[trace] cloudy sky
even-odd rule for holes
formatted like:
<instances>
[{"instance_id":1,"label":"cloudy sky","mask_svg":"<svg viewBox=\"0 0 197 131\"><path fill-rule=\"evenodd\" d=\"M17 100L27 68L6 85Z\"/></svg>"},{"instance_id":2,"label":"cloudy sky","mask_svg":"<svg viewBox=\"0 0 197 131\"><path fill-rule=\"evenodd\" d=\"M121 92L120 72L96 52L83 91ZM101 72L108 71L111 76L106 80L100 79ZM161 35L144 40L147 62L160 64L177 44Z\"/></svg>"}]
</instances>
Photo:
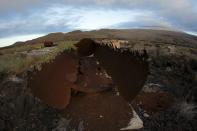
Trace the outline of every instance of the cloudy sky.
<instances>
[{"instance_id":1,"label":"cloudy sky","mask_svg":"<svg viewBox=\"0 0 197 131\"><path fill-rule=\"evenodd\" d=\"M0 47L8 45L19 40L26 40L38 37L47 34L51 32L66 32L78 29L83 30L87 30L105 28L132 28L153 27L159 27L176 30L183 31L193 34L197 34L197 0L0 0Z\"/></svg>"}]
</instances>

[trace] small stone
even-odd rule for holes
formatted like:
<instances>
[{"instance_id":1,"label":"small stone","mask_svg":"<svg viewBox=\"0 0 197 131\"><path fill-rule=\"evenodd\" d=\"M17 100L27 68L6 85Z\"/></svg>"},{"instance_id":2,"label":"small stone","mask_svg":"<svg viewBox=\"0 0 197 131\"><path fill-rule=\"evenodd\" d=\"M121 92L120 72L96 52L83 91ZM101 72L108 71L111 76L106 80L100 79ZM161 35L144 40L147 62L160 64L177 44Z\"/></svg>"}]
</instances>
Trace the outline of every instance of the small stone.
<instances>
[{"instance_id":1,"label":"small stone","mask_svg":"<svg viewBox=\"0 0 197 131\"><path fill-rule=\"evenodd\" d=\"M149 117L149 114L145 113L142 115L147 118Z\"/></svg>"},{"instance_id":2,"label":"small stone","mask_svg":"<svg viewBox=\"0 0 197 131\"><path fill-rule=\"evenodd\" d=\"M120 129L121 130L139 130L143 128L144 126L143 127L143 122L133 108L132 109L133 116L128 124L128 126Z\"/></svg>"},{"instance_id":3,"label":"small stone","mask_svg":"<svg viewBox=\"0 0 197 131\"><path fill-rule=\"evenodd\" d=\"M119 96L121 94L118 92L116 92L116 95Z\"/></svg>"},{"instance_id":4,"label":"small stone","mask_svg":"<svg viewBox=\"0 0 197 131\"><path fill-rule=\"evenodd\" d=\"M84 129L84 122L82 121L81 120L78 127L78 131L83 131Z\"/></svg>"},{"instance_id":5,"label":"small stone","mask_svg":"<svg viewBox=\"0 0 197 131\"><path fill-rule=\"evenodd\" d=\"M65 118L60 118L57 124L57 127L54 129L52 130L57 131L61 131L65 130L66 131L67 128L70 122L70 120L68 120Z\"/></svg>"},{"instance_id":6,"label":"small stone","mask_svg":"<svg viewBox=\"0 0 197 131\"><path fill-rule=\"evenodd\" d=\"M101 115L98 117L103 118L103 116Z\"/></svg>"}]
</instances>

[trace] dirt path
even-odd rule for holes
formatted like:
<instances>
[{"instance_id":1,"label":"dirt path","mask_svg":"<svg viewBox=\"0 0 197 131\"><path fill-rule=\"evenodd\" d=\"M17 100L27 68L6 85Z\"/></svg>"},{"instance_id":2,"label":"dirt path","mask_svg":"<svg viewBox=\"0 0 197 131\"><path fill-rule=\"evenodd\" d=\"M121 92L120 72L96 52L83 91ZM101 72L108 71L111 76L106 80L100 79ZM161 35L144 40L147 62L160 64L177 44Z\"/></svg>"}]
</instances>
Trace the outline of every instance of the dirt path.
<instances>
[{"instance_id":1,"label":"dirt path","mask_svg":"<svg viewBox=\"0 0 197 131\"><path fill-rule=\"evenodd\" d=\"M112 91L107 91L102 93L87 95L81 93L74 97L73 98L70 103L68 107L64 110L65 115L71 119L70 124L70 129L72 129L78 127L78 131L80 127L84 131L117 131L127 126L129 122L132 117L132 110L128 103L120 96L116 95L116 91L110 90Z\"/></svg>"}]
</instances>

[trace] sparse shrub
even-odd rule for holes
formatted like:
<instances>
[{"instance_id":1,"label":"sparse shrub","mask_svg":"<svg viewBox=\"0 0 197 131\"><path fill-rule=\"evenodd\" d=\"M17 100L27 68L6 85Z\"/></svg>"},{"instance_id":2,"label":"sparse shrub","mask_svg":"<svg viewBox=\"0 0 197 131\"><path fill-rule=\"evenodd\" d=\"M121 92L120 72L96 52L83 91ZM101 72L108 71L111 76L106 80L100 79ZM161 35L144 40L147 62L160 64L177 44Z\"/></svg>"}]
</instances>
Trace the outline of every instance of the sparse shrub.
<instances>
[{"instance_id":1,"label":"sparse shrub","mask_svg":"<svg viewBox=\"0 0 197 131\"><path fill-rule=\"evenodd\" d=\"M179 109L180 115L188 119L188 120L192 120L197 114L197 106L193 103L192 103L183 102L179 104L177 108Z\"/></svg>"},{"instance_id":2,"label":"sparse shrub","mask_svg":"<svg viewBox=\"0 0 197 131\"><path fill-rule=\"evenodd\" d=\"M7 74L6 71L1 69L1 66L0 69L0 83L2 79L3 80Z\"/></svg>"}]
</instances>

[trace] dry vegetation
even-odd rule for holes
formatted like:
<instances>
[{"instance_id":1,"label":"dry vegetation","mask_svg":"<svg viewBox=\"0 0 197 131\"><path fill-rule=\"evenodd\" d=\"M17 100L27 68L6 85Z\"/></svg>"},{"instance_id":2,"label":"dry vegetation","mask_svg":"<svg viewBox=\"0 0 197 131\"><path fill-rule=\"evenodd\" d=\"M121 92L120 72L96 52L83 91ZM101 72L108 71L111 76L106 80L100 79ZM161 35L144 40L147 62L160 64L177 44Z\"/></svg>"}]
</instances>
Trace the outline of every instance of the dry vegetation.
<instances>
[{"instance_id":1,"label":"dry vegetation","mask_svg":"<svg viewBox=\"0 0 197 131\"><path fill-rule=\"evenodd\" d=\"M64 41L60 42L56 42L57 46L49 49L51 50L47 52L47 53L39 55L35 54L36 55L28 55L33 51L45 49L42 43L34 44L30 45L30 44L17 47L10 48L8 49L0 50L0 77L1 77L8 74L18 74L26 70L31 66L38 65L42 63L48 62L53 59L60 53L64 51L68 51L75 48L74 47L73 45L75 42L73 41Z\"/></svg>"}]
</instances>

